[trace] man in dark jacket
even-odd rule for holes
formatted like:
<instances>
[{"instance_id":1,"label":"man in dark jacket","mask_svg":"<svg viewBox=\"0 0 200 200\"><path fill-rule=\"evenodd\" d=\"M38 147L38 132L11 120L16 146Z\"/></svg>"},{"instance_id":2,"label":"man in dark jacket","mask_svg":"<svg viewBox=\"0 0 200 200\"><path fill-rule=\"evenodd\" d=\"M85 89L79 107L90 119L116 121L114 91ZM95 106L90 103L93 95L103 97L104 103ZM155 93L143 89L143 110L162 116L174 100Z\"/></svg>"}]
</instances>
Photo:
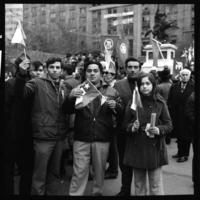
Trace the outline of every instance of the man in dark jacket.
<instances>
[{"instance_id":1,"label":"man in dark jacket","mask_svg":"<svg viewBox=\"0 0 200 200\"><path fill-rule=\"evenodd\" d=\"M192 136L190 132L187 128L188 123L187 122L185 114L185 106L188 99L191 94L194 90L194 86L193 82L189 81L190 79L191 71L187 69L184 69L180 71L180 73L181 81L180 81L176 83L171 86L168 98L168 105L170 114L172 119L173 127L173 136L177 138L178 150L177 154L172 156L174 157L172 158L178 158L177 162L183 162L188 160L189 153Z\"/></svg>"},{"instance_id":2,"label":"man in dark jacket","mask_svg":"<svg viewBox=\"0 0 200 200\"><path fill-rule=\"evenodd\" d=\"M86 80L83 84L73 89L70 93L67 106L69 107L68 110L71 108L71 112L75 112L75 128L73 150L73 176L70 184L69 193L72 196L83 195L85 190L88 178L90 161L91 161L94 173L93 185L92 192L94 196L102 195L102 191L107 158L108 156L109 146L112 135L113 126L112 115L116 115L120 113L122 109L119 97L117 91L113 88L102 82L102 65L98 62L91 61L86 63L84 67L84 72ZM82 86L85 88L96 88L95 91L98 91L94 99L90 101L84 106L80 108L75 107L75 101L78 98L85 98L86 101L89 97L82 96L83 94ZM102 102L103 98L102 95L108 99L104 102ZM90 82L89 86L86 82Z\"/></svg>"},{"instance_id":3,"label":"man in dark jacket","mask_svg":"<svg viewBox=\"0 0 200 200\"><path fill-rule=\"evenodd\" d=\"M123 105L125 108L128 102L132 97L133 91L135 87L135 81L136 83L141 68L141 64L140 63L137 59L133 58L128 58L125 62L126 71L127 75L127 78L120 80L116 82L114 87L118 92L122 100ZM123 164L124 154L126 143L126 132L127 131L122 128L122 122L124 118L124 114L122 114L118 121L118 129L117 127L118 133L117 137L118 146L119 160L119 164L122 174L122 182L121 191L116 195L121 196L130 196L131 194L131 185L133 172L132 168Z\"/></svg>"},{"instance_id":4,"label":"man in dark jacket","mask_svg":"<svg viewBox=\"0 0 200 200\"><path fill-rule=\"evenodd\" d=\"M64 102L65 96L65 86L64 88L60 81L60 77L62 70L62 64L60 58L50 57L46 62L47 72L46 76L33 79L27 82L23 78L19 79L17 83L21 90L18 94L24 96L25 99L28 98L32 99L31 112L31 118L32 130L34 153L34 165L32 183L32 195L45 195L47 192L46 185L46 181L48 181L48 174L58 168L57 164L61 161L57 157L57 155L62 155L58 152L62 150L61 146L67 130L66 116L62 108ZM26 71L26 60L19 66ZM54 167L54 170L51 168Z\"/></svg>"},{"instance_id":5,"label":"man in dark jacket","mask_svg":"<svg viewBox=\"0 0 200 200\"><path fill-rule=\"evenodd\" d=\"M20 94L20 89L17 84L17 80L21 77L27 81L31 78L28 70L24 71L19 66L25 59L25 54L21 54L15 61L16 73L14 77L5 82L5 139L2 139L3 143L3 178L3 191L2 189L4 195L10 195L14 194L14 184L15 166L17 166L19 173L20 177L19 184L19 195L30 195L31 191L32 172L33 160L33 151L31 130L30 123L30 108L28 105L28 98L26 101ZM26 54L27 61L26 65L30 70L30 57Z\"/></svg>"},{"instance_id":6,"label":"man in dark jacket","mask_svg":"<svg viewBox=\"0 0 200 200\"><path fill-rule=\"evenodd\" d=\"M188 131L192 134L192 138L193 150L195 153L196 148L194 140L195 138L195 133L194 135L195 131L195 94L193 91L192 93L188 99L186 103L185 109L185 113L186 119L188 123L187 122L187 127ZM192 167L192 179L194 183L196 180L195 173L193 173L197 171L195 167L198 165L194 165L194 156L193 154Z\"/></svg>"}]
</instances>

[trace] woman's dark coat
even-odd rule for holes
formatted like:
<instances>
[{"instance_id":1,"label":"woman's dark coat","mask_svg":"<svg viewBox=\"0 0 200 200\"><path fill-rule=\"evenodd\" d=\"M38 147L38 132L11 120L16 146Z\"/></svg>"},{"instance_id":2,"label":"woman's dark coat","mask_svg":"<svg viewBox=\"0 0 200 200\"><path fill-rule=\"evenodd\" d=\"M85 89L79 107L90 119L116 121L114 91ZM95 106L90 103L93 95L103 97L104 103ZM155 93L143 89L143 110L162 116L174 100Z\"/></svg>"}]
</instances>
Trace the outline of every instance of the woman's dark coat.
<instances>
[{"instance_id":1,"label":"woman's dark coat","mask_svg":"<svg viewBox=\"0 0 200 200\"><path fill-rule=\"evenodd\" d=\"M125 152L124 157L124 164L135 168L146 169L154 169L159 167L168 163L167 151L165 141L165 135L171 131L172 127L171 119L168 110L167 106L164 99L159 95L156 96L156 101L151 100L146 98L146 100L142 98L143 108L138 108L138 113L140 125L138 132L131 132L131 130L133 123L136 119L136 112L130 109L131 102L130 100L126 108L126 113L125 118L124 125L127 129L128 134ZM155 126L159 128L160 134L155 136L155 138L149 138L146 134L145 129L147 123L150 123L151 114L152 112L156 113L156 121Z\"/></svg>"}]
</instances>

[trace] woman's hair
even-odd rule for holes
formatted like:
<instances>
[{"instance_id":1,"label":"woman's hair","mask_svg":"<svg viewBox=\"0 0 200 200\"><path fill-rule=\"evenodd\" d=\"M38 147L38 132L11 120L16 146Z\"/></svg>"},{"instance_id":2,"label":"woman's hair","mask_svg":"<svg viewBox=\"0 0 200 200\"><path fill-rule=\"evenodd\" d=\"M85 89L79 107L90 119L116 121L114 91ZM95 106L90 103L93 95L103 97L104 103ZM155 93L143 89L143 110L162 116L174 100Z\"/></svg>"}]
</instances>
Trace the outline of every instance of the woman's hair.
<instances>
[{"instance_id":1,"label":"woman's hair","mask_svg":"<svg viewBox=\"0 0 200 200\"><path fill-rule=\"evenodd\" d=\"M151 73L146 73L142 72L142 74L141 72L138 78L137 85L138 83L138 88L140 88L141 84L143 78L148 77L149 81L151 82L153 86L151 94L151 97L152 95L155 100L155 96L157 93L157 83L155 78L153 74ZM139 90L140 92L140 89Z\"/></svg>"}]
</instances>

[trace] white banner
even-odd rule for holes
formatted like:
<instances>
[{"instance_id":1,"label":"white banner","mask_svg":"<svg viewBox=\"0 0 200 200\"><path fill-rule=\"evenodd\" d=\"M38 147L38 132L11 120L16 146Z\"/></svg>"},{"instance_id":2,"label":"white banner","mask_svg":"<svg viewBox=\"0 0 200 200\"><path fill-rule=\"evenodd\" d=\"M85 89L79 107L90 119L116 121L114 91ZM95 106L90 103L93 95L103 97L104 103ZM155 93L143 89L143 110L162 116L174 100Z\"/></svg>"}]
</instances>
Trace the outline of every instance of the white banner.
<instances>
[{"instance_id":1,"label":"white banner","mask_svg":"<svg viewBox=\"0 0 200 200\"><path fill-rule=\"evenodd\" d=\"M133 23L133 18L126 18L128 19L124 19L120 21L121 20L116 20L113 22L113 26L117 26L119 24L124 24Z\"/></svg>"},{"instance_id":2,"label":"white banner","mask_svg":"<svg viewBox=\"0 0 200 200\"><path fill-rule=\"evenodd\" d=\"M104 15L104 19L111 18L119 17L124 16L122 17L132 15L135 13L133 11L129 11L129 12L120 13L116 13L108 14Z\"/></svg>"}]
</instances>

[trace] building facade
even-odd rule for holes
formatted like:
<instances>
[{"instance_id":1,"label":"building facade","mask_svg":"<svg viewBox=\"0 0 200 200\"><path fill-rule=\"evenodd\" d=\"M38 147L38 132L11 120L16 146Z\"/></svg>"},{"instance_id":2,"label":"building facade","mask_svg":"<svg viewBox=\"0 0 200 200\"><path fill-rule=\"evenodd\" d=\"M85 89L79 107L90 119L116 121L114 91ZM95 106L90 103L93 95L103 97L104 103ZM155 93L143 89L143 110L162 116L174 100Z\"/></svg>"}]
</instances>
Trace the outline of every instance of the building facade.
<instances>
[{"instance_id":1,"label":"building facade","mask_svg":"<svg viewBox=\"0 0 200 200\"><path fill-rule=\"evenodd\" d=\"M167 32L169 35L169 41L177 46L182 51L183 47L188 47L194 38L194 4L114 4L24 4L24 22L28 21L29 23L24 23L24 28L25 32L31 30L37 33L43 34L44 37L47 42L51 41L52 43L58 41L62 37L62 42L58 45L67 51L71 49L72 51L92 50L100 48L100 39L101 35L117 35L120 37L126 37L129 42L129 55L132 56L139 57L143 55L143 47L147 44L149 44L150 36L145 37L145 33L154 26L154 19L157 9L167 14L167 20L175 20L179 29L174 29Z\"/></svg>"},{"instance_id":2,"label":"building facade","mask_svg":"<svg viewBox=\"0 0 200 200\"><path fill-rule=\"evenodd\" d=\"M23 5L21 4L6 4L5 7L5 34L6 38L10 40L14 34L15 31L18 23L18 20L23 21Z\"/></svg>"}]
</instances>

